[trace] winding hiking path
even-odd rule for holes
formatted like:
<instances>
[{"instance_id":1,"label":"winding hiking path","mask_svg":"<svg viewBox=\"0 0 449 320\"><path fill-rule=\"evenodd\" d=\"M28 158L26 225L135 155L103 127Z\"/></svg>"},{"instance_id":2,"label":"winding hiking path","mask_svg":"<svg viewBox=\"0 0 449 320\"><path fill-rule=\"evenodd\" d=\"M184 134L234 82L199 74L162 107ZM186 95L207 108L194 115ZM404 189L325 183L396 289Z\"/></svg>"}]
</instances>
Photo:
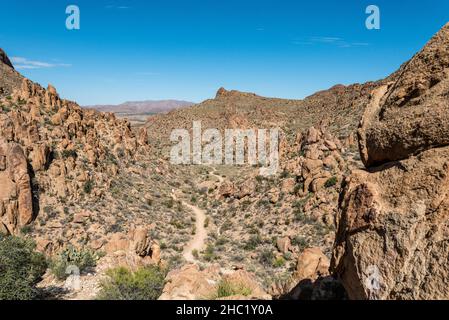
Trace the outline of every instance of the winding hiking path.
<instances>
[{"instance_id":1,"label":"winding hiking path","mask_svg":"<svg viewBox=\"0 0 449 320\"><path fill-rule=\"evenodd\" d=\"M183 251L183 256L185 260L191 263L194 263L198 260L194 257L193 252L196 251L201 252L205 245L208 235L207 231L205 227L206 216L206 212L202 209L196 206L181 200L182 205L190 209L195 215L196 222L195 225L195 235L191 240L185 247ZM213 170L210 174L219 180L220 183L223 183L224 178L216 174L217 171L214 167ZM179 200L174 189L173 189L172 196L175 201Z\"/></svg>"},{"instance_id":2,"label":"winding hiking path","mask_svg":"<svg viewBox=\"0 0 449 320\"><path fill-rule=\"evenodd\" d=\"M206 216L205 211L195 206L183 202L183 205L187 207L195 213L196 221L196 232L194 236L184 249L183 255L185 259L189 262L195 262L196 258L193 255L193 251L196 250L199 252L204 248L207 237L207 232L205 226Z\"/></svg>"},{"instance_id":3,"label":"winding hiking path","mask_svg":"<svg viewBox=\"0 0 449 320\"><path fill-rule=\"evenodd\" d=\"M213 168L213 171L209 174L211 175L218 179L220 183L223 183L224 182L224 178L221 176L216 174L217 170L216 168Z\"/></svg>"},{"instance_id":4,"label":"winding hiking path","mask_svg":"<svg viewBox=\"0 0 449 320\"><path fill-rule=\"evenodd\" d=\"M196 206L190 204L185 202L186 201L181 201L183 206L188 208L194 212L196 221L195 226L195 231L196 231L194 236L191 240L185 247L183 252L183 256L186 261L193 263L197 260L193 255L193 251L196 250L199 252L204 248L207 237L207 232L205 227L206 215L205 211ZM172 198L176 201L178 201L178 197L176 195L174 189L172 193Z\"/></svg>"}]
</instances>

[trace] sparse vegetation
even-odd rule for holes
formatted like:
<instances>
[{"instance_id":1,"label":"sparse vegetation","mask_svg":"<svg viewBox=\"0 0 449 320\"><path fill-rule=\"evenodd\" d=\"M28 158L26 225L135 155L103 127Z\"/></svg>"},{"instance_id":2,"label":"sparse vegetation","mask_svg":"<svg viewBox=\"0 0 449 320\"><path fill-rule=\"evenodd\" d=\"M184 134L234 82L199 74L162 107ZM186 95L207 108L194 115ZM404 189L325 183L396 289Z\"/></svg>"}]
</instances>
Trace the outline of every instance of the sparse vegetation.
<instances>
[{"instance_id":1,"label":"sparse vegetation","mask_svg":"<svg viewBox=\"0 0 449 320\"><path fill-rule=\"evenodd\" d=\"M330 188L336 185L338 181L337 177L334 176L334 177L329 178L325 183L325 187L328 188Z\"/></svg>"},{"instance_id":2,"label":"sparse vegetation","mask_svg":"<svg viewBox=\"0 0 449 320\"><path fill-rule=\"evenodd\" d=\"M77 156L77 152L75 150L71 149L72 150L64 150L60 153L63 158L66 159L70 157L74 158L75 160Z\"/></svg>"},{"instance_id":3,"label":"sparse vegetation","mask_svg":"<svg viewBox=\"0 0 449 320\"><path fill-rule=\"evenodd\" d=\"M0 300L28 300L37 298L38 292L35 286L46 271L47 265L46 259L42 254L35 251L35 245L33 241L11 236L4 236L0 235Z\"/></svg>"},{"instance_id":4,"label":"sparse vegetation","mask_svg":"<svg viewBox=\"0 0 449 320\"><path fill-rule=\"evenodd\" d=\"M70 267L76 267L81 273L91 268L95 267L98 260L100 256L87 249L77 249L71 246L59 253L56 257L52 259L50 264L50 268L52 272L58 279L62 280L67 278L70 274Z\"/></svg>"},{"instance_id":5,"label":"sparse vegetation","mask_svg":"<svg viewBox=\"0 0 449 320\"><path fill-rule=\"evenodd\" d=\"M206 249L204 253L204 259L209 262L213 261L216 257L215 253L215 249L214 249L213 245L209 244Z\"/></svg>"},{"instance_id":6,"label":"sparse vegetation","mask_svg":"<svg viewBox=\"0 0 449 320\"><path fill-rule=\"evenodd\" d=\"M252 251L256 249L262 242L262 240L259 234L258 234L251 236L244 246L244 249L247 251Z\"/></svg>"},{"instance_id":7,"label":"sparse vegetation","mask_svg":"<svg viewBox=\"0 0 449 320\"><path fill-rule=\"evenodd\" d=\"M109 270L107 273L108 278L101 283L101 290L97 298L100 300L157 300L162 293L165 282L167 271L157 266L147 266L149 267L141 268L134 272L122 267Z\"/></svg>"},{"instance_id":8,"label":"sparse vegetation","mask_svg":"<svg viewBox=\"0 0 449 320\"><path fill-rule=\"evenodd\" d=\"M253 293L252 292L251 288L247 287L243 284L236 283L232 283L231 281L224 279L218 283L217 289L217 293L215 299L224 298L239 295L245 296L245 297L249 296Z\"/></svg>"},{"instance_id":9,"label":"sparse vegetation","mask_svg":"<svg viewBox=\"0 0 449 320\"><path fill-rule=\"evenodd\" d=\"M86 194L90 194L92 192L93 186L94 184L92 180L89 180L85 182L83 189Z\"/></svg>"}]
</instances>

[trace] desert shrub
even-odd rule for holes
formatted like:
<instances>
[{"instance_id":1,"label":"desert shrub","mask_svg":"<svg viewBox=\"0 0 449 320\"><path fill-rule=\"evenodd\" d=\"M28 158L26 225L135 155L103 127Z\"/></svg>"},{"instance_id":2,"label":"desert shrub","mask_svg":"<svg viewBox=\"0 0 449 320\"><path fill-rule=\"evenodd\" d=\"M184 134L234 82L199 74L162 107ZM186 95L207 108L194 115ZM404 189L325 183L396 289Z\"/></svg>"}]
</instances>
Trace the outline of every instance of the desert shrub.
<instances>
[{"instance_id":1,"label":"desert shrub","mask_svg":"<svg viewBox=\"0 0 449 320\"><path fill-rule=\"evenodd\" d=\"M294 194L297 194L304 189L304 185L301 181L301 183L296 184L294 188Z\"/></svg>"},{"instance_id":2,"label":"desert shrub","mask_svg":"<svg viewBox=\"0 0 449 320\"><path fill-rule=\"evenodd\" d=\"M90 194L92 192L93 186L93 182L92 180L88 180L84 185L84 191L86 194Z\"/></svg>"},{"instance_id":3,"label":"desert shrub","mask_svg":"<svg viewBox=\"0 0 449 320\"><path fill-rule=\"evenodd\" d=\"M288 171L286 170L285 170L280 174L280 178L283 179L288 178L290 175Z\"/></svg>"},{"instance_id":4,"label":"desert shrub","mask_svg":"<svg viewBox=\"0 0 449 320\"><path fill-rule=\"evenodd\" d=\"M28 300L35 299L38 293L35 286L46 271L47 265L45 257L41 254L35 251L35 244L33 241L11 236L4 236L0 235L0 300Z\"/></svg>"},{"instance_id":5,"label":"desert shrub","mask_svg":"<svg viewBox=\"0 0 449 320\"><path fill-rule=\"evenodd\" d=\"M170 198L171 199L168 199L165 203L166 207L171 209L172 208L174 207L175 202L174 200Z\"/></svg>"},{"instance_id":6,"label":"desert shrub","mask_svg":"<svg viewBox=\"0 0 449 320\"><path fill-rule=\"evenodd\" d=\"M209 262L215 259L216 258L214 246L210 244L206 247L206 249L204 253L204 259Z\"/></svg>"},{"instance_id":7,"label":"desert shrub","mask_svg":"<svg viewBox=\"0 0 449 320\"><path fill-rule=\"evenodd\" d=\"M100 255L92 252L91 250L83 249L77 249L71 246L61 252L52 260L50 264L50 268L52 272L57 278L61 280L65 279L70 275L66 272L70 266L76 266L81 273L89 269L95 267Z\"/></svg>"},{"instance_id":8,"label":"desert shrub","mask_svg":"<svg viewBox=\"0 0 449 320\"><path fill-rule=\"evenodd\" d=\"M259 262L263 265L268 266L272 266L273 264L274 258L275 258L273 253L272 250L266 249L262 251L259 257Z\"/></svg>"},{"instance_id":9,"label":"desert shrub","mask_svg":"<svg viewBox=\"0 0 449 320\"><path fill-rule=\"evenodd\" d=\"M21 233L21 234L25 235L30 234L33 230L33 228L34 230L33 225L27 225L25 226L24 226L20 229Z\"/></svg>"},{"instance_id":10,"label":"desert shrub","mask_svg":"<svg viewBox=\"0 0 449 320\"><path fill-rule=\"evenodd\" d=\"M69 158L70 157L74 158L75 160L77 157L77 152L74 150L64 150L61 152L61 156L65 159Z\"/></svg>"},{"instance_id":11,"label":"desert shrub","mask_svg":"<svg viewBox=\"0 0 449 320\"><path fill-rule=\"evenodd\" d=\"M273 267L277 268L281 268L282 267L285 265L286 261L283 257L280 257L273 260Z\"/></svg>"},{"instance_id":12,"label":"desert shrub","mask_svg":"<svg viewBox=\"0 0 449 320\"><path fill-rule=\"evenodd\" d=\"M302 251L308 247L310 246L309 242L306 237L298 236L292 239L291 244L294 246L298 246L300 250L301 251Z\"/></svg>"},{"instance_id":13,"label":"desert shrub","mask_svg":"<svg viewBox=\"0 0 449 320\"><path fill-rule=\"evenodd\" d=\"M307 215L300 209L298 209L294 211L294 221L296 222L300 222L304 224L311 224L315 222L314 218Z\"/></svg>"},{"instance_id":14,"label":"desert shrub","mask_svg":"<svg viewBox=\"0 0 449 320\"><path fill-rule=\"evenodd\" d=\"M97 299L104 300L157 300L162 293L163 288L165 284L166 270L156 266L150 266L139 269L134 272L122 267L109 270L107 273L108 278L101 282L101 289Z\"/></svg>"},{"instance_id":15,"label":"desert shrub","mask_svg":"<svg viewBox=\"0 0 449 320\"><path fill-rule=\"evenodd\" d=\"M338 181L337 177L334 176L334 177L329 178L325 183L325 187L328 188L332 187L336 185Z\"/></svg>"},{"instance_id":16,"label":"desert shrub","mask_svg":"<svg viewBox=\"0 0 449 320\"><path fill-rule=\"evenodd\" d=\"M255 250L262 242L262 240L259 234L257 234L252 236L251 236L247 242L246 243L244 247L245 250L250 251Z\"/></svg>"},{"instance_id":17,"label":"desert shrub","mask_svg":"<svg viewBox=\"0 0 449 320\"><path fill-rule=\"evenodd\" d=\"M216 297L213 297L216 299L228 297L237 295L248 296L252 294L252 290L248 287L243 284L233 283L227 280L222 280L218 283Z\"/></svg>"}]
</instances>

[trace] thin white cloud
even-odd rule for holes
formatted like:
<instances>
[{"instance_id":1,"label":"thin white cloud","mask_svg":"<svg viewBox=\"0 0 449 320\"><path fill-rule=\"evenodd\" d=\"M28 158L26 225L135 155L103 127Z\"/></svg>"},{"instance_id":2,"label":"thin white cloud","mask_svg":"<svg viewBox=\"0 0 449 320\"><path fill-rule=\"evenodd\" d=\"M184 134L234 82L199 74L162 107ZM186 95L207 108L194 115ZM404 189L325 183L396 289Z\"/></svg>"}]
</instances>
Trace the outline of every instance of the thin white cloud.
<instances>
[{"instance_id":1,"label":"thin white cloud","mask_svg":"<svg viewBox=\"0 0 449 320\"><path fill-rule=\"evenodd\" d=\"M104 7L107 9L117 9L122 10L129 9L132 7L120 5L108 5Z\"/></svg>"},{"instance_id":2,"label":"thin white cloud","mask_svg":"<svg viewBox=\"0 0 449 320\"><path fill-rule=\"evenodd\" d=\"M324 43L336 43L341 41L344 40L338 37L313 37L309 40L313 42Z\"/></svg>"},{"instance_id":3,"label":"thin white cloud","mask_svg":"<svg viewBox=\"0 0 449 320\"><path fill-rule=\"evenodd\" d=\"M22 57L12 57L11 60L14 65L16 69L39 69L46 68L65 67L69 67L73 66L71 64L59 63L51 63L33 60L30 60L26 58Z\"/></svg>"},{"instance_id":4,"label":"thin white cloud","mask_svg":"<svg viewBox=\"0 0 449 320\"><path fill-rule=\"evenodd\" d=\"M315 37L311 37L305 40L303 39L296 39L291 42L292 44L297 45L310 45L317 44L334 46L342 48L360 47L369 46L370 44L369 43L361 42L351 42L339 37L321 36L317 36Z\"/></svg>"}]
</instances>

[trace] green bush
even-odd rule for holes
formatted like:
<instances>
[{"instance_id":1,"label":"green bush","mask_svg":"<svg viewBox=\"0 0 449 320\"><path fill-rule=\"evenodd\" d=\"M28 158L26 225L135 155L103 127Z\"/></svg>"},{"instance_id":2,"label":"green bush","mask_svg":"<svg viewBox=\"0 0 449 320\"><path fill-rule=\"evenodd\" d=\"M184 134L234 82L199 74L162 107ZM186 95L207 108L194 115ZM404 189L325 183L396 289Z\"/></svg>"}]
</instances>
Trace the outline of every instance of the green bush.
<instances>
[{"instance_id":1,"label":"green bush","mask_svg":"<svg viewBox=\"0 0 449 320\"><path fill-rule=\"evenodd\" d=\"M336 185L338 181L337 177L334 176L334 177L329 178L325 183L325 187L328 188L332 187Z\"/></svg>"},{"instance_id":2,"label":"green bush","mask_svg":"<svg viewBox=\"0 0 449 320\"><path fill-rule=\"evenodd\" d=\"M92 192L93 186L94 185L92 180L88 180L84 185L84 191L86 194L90 194Z\"/></svg>"},{"instance_id":3,"label":"green bush","mask_svg":"<svg viewBox=\"0 0 449 320\"><path fill-rule=\"evenodd\" d=\"M65 159L69 158L70 157L74 158L75 160L77 157L77 152L74 150L64 150L61 152L61 156Z\"/></svg>"},{"instance_id":4,"label":"green bush","mask_svg":"<svg viewBox=\"0 0 449 320\"><path fill-rule=\"evenodd\" d=\"M272 250L266 249L262 251L259 257L259 262L263 265L268 266L272 266L275 258L273 253Z\"/></svg>"},{"instance_id":5,"label":"green bush","mask_svg":"<svg viewBox=\"0 0 449 320\"><path fill-rule=\"evenodd\" d=\"M122 267L109 270L107 273L108 278L101 283L101 290L98 296L98 300L157 300L162 293L163 288L165 284L166 270L156 266L150 266L148 267L142 268L134 272Z\"/></svg>"},{"instance_id":6,"label":"green bush","mask_svg":"<svg viewBox=\"0 0 449 320\"><path fill-rule=\"evenodd\" d=\"M256 249L262 242L261 236L257 234L252 236L251 236L246 243L244 247L244 250L248 251L252 251Z\"/></svg>"},{"instance_id":7,"label":"green bush","mask_svg":"<svg viewBox=\"0 0 449 320\"><path fill-rule=\"evenodd\" d=\"M307 238L300 236L296 236L298 237L294 237L291 242L293 246L298 246L300 250L301 251L303 251L305 249L310 246L309 242L307 239Z\"/></svg>"},{"instance_id":8,"label":"green bush","mask_svg":"<svg viewBox=\"0 0 449 320\"><path fill-rule=\"evenodd\" d=\"M209 244L206 248L205 252L204 253L204 260L208 261L209 262L213 261L216 258L214 246L211 244Z\"/></svg>"},{"instance_id":9,"label":"green bush","mask_svg":"<svg viewBox=\"0 0 449 320\"><path fill-rule=\"evenodd\" d=\"M283 257L279 257L279 258L274 259L273 263L273 267L278 268L280 268L284 266L286 262L286 261Z\"/></svg>"},{"instance_id":10,"label":"green bush","mask_svg":"<svg viewBox=\"0 0 449 320\"><path fill-rule=\"evenodd\" d=\"M237 295L241 295L246 297L252 294L252 289L247 287L243 284L239 284L233 283L227 280L221 280L218 285L217 289L217 293L215 299L223 298Z\"/></svg>"},{"instance_id":11,"label":"green bush","mask_svg":"<svg viewBox=\"0 0 449 320\"><path fill-rule=\"evenodd\" d=\"M38 293L35 286L41 278L47 269L47 265L45 257L41 254L35 251L35 244L33 241L11 236L4 236L0 235L0 300L28 300L35 299Z\"/></svg>"},{"instance_id":12,"label":"green bush","mask_svg":"<svg viewBox=\"0 0 449 320\"><path fill-rule=\"evenodd\" d=\"M64 280L70 275L66 273L69 266L75 266L79 269L81 273L85 271L90 268L94 268L100 256L87 249L77 249L71 246L59 253L59 255L50 262L50 268L52 272L59 280Z\"/></svg>"}]
</instances>

